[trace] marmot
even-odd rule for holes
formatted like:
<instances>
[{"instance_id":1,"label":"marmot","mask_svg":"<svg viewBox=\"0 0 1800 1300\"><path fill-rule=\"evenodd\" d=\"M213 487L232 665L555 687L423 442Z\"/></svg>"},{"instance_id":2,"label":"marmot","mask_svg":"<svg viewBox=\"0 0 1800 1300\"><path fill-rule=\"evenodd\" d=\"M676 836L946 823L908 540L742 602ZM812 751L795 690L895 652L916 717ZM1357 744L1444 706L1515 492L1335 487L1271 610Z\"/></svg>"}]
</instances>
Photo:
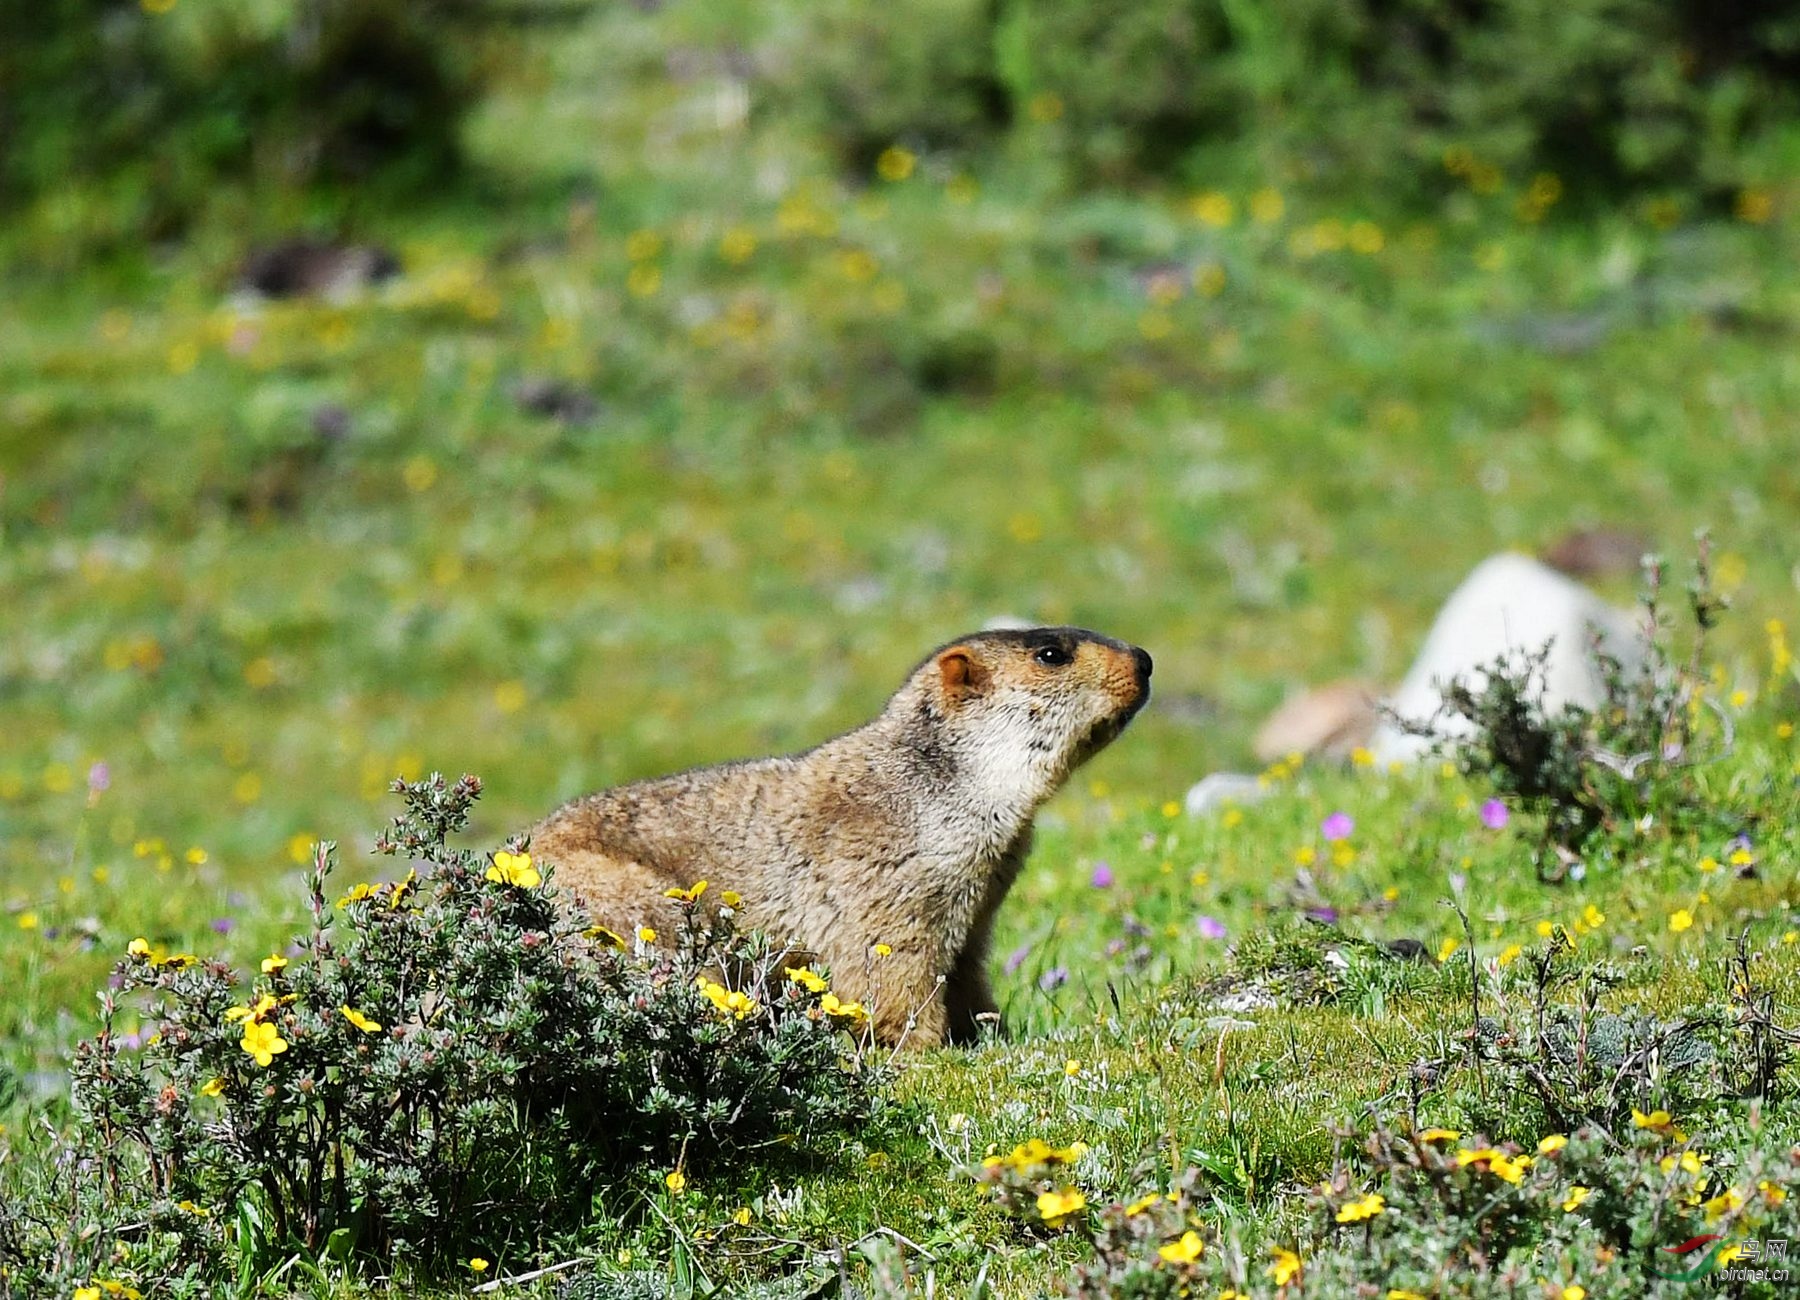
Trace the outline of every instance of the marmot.
<instances>
[{"instance_id":1,"label":"marmot","mask_svg":"<svg viewBox=\"0 0 1800 1300\"><path fill-rule=\"evenodd\" d=\"M915 669L874 721L800 754L705 767L602 791L566 804L529 832L532 852L556 867L558 883L598 922L628 936L639 925L673 931L680 910L664 891L709 882L708 904L728 889L740 895L742 920L780 944L791 944L829 966L836 992L867 1005L879 1041L921 1047L973 1040L981 1015L998 1011L984 969L993 918L1029 851L1033 815L1074 769L1114 739L1148 699L1152 660L1146 651L1083 629L1052 627L981 632L941 646Z\"/></svg>"}]
</instances>

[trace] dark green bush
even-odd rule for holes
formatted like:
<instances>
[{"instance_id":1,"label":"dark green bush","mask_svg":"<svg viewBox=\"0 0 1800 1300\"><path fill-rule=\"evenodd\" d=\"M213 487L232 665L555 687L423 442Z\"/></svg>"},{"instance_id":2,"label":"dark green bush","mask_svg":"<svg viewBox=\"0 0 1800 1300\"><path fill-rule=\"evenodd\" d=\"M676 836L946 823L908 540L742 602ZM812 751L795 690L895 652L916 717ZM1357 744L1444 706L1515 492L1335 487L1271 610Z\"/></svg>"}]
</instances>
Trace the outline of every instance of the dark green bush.
<instances>
[{"instance_id":1,"label":"dark green bush","mask_svg":"<svg viewBox=\"0 0 1800 1300\"><path fill-rule=\"evenodd\" d=\"M829 1144L871 1115L879 1069L865 1064L853 1035L855 1010L838 1010L818 981L786 978L777 955L733 931L730 908L689 906L685 933L620 939L571 919L527 854L449 849L446 838L463 827L480 783L396 782L408 808L377 847L426 864L396 883L356 885L333 904L323 890L333 851L322 846L311 882L311 931L246 978L227 965L134 942L105 1000L102 1034L78 1048L72 1067L77 1124L66 1147L38 1164L68 1176L65 1189L0 1219L0 1269L24 1286L70 1285L103 1272L146 1286L194 1268L215 1279L237 1263L261 1270L292 1254L378 1257L432 1270L469 1254L516 1258L575 1228L632 1182L663 1195L692 1172ZM111 1027L114 997L140 1000L157 1033L142 1045L124 1043ZM82 1236L58 1232L70 1217L93 1226Z\"/></svg>"},{"instance_id":2,"label":"dark green bush","mask_svg":"<svg viewBox=\"0 0 1800 1300\"><path fill-rule=\"evenodd\" d=\"M1539 218L1563 195L1678 190L1720 191L1760 179L1746 155L1792 118L1800 59L1800 9L1787 3L1727 7L1659 4L1651 0L1507 0L1476 6L1445 0L1306 0L1278 7L1233 0L1154 0L1112 7L1085 0L936 0L929 16L869 0L855 0L813 20L781 61L800 69L795 84L824 111L816 118L853 164L864 165L890 139L970 151L1011 122L1064 159L1078 184L1149 174L1198 184L1251 167L1276 178L1398 185L1417 198L1456 185L1513 198L1527 217Z\"/></svg>"},{"instance_id":3,"label":"dark green bush","mask_svg":"<svg viewBox=\"0 0 1800 1300\"><path fill-rule=\"evenodd\" d=\"M141 217L155 230L179 219L221 175L297 184L325 181L362 181L378 174L397 184L439 177L457 162L459 122L478 90L467 34L449 0L290 0L257 8L217 0L0 0L0 202L21 203L85 179L111 179L137 198Z\"/></svg>"}]
</instances>

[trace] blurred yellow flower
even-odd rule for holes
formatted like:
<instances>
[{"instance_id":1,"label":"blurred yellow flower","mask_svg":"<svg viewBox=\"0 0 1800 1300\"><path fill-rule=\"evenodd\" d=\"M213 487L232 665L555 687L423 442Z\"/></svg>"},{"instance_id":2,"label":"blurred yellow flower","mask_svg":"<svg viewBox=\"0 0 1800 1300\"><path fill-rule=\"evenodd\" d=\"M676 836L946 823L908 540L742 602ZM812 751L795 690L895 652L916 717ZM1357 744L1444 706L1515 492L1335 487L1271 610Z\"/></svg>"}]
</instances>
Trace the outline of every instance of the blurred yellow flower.
<instances>
[{"instance_id":1,"label":"blurred yellow flower","mask_svg":"<svg viewBox=\"0 0 1800 1300\"><path fill-rule=\"evenodd\" d=\"M1210 191L1196 196L1190 201L1189 208L1191 215L1203 224L1216 228L1222 228L1230 225L1235 218L1235 205L1230 197L1218 191Z\"/></svg>"},{"instance_id":2,"label":"blurred yellow flower","mask_svg":"<svg viewBox=\"0 0 1800 1300\"><path fill-rule=\"evenodd\" d=\"M722 236L719 242L718 249L721 259L734 266L741 265L748 261L757 248L757 241L753 232L743 227L733 227Z\"/></svg>"},{"instance_id":3,"label":"blurred yellow flower","mask_svg":"<svg viewBox=\"0 0 1800 1300\"><path fill-rule=\"evenodd\" d=\"M500 682L494 687L493 696L495 706L502 714L514 714L522 710L528 702L528 693L524 683L516 679Z\"/></svg>"},{"instance_id":4,"label":"blurred yellow flower","mask_svg":"<svg viewBox=\"0 0 1800 1300\"><path fill-rule=\"evenodd\" d=\"M214 1076L199 1088L199 1094L203 1096L214 1097L221 1095L225 1089L225 1080L221 1077Z\"/></svg>"},{"instance_id":5,"label":"blurred yellow flower","mask_svg":"<svg viewBox=\"0 0 1800 1300\"><path fill-rule=\"evenodd\" d=\"M1545 1136L1538 1144L1537 1149L1540 1155L1551 1155L1567 1146L1568 1140L1566 1136L1559 1134Z\"/></svg>"},{"instance_id":6,"label":"blurred yellow flower","mask_svg":"<svg viewBox=\"0 0 1800 1300\"><path fill-rule=\"evenodd\" d=\"M705 893L708 887L708 881L700 880L689 889L671 888L665 891L665 897L686 903L694 903Z\"/></svg>"},{"instance_id":7,"label":"blurred yellow flower","mask_svg":"<svg viewBox=\"0 0 1800 1300\"><path fill-rule=\"evenodd\" d=\"M627 276L626 285L628 291L633 297L644 298L654 297L660 290L663 277L661 269L648 263L640 263L633 266Z\"/></svg>"},{"instance_id":8,"label":"blurred yellow flower","mask_svg":"<svg viewBox=\"0 0 1800 1300\"><path fill-rule=\"evenodd\" d=\"M1253 220L1261 224L1271 224L1280 220L1284 213L1285 204L1280 192L1270 187L1264 187L1251 194L1248 205L1250 215Z\"/></svg>"},{"instance_id":9,"label":"blurred yellow flower","mask_svg":"<svg viewBox=\"0 0 1800 1300\"><path fill-rule=\"evenodd\" d=\"M891 145L877 157L876 168L877 174L886 182L901 182L911 176L917 163L916 155L899 145Z\"/></svg>"},{"instance_id":10,"label":"blurred yellow flower","mask_svg":"<svg viewBox=\"0 0 1800 1300\"><path fill-rule=\"evenodd\" d=\"M1284 1248L1272 1247L1273 1262L1267 1267L1267 1275L1273 1279L1277 1286L1286 1286L1302 1274L1303 1268L1302 1259L1294 1252Z\"/></svg>"},{"instance_id":11,"label":"blurred yellow flower","mask_svg":"<svg viewBox=\"0 0 1800 1300\"><path fill-rule=\"evenodd\" d=\"M679 1194L685 1190L687 1184L685 1176L681 1170L677 1169L670 1172L664 1178L665 1185L671 1192Z\"/></svg>"},{"instance_id":12,"label":"blurred yellow flower","mask_svg":"<svg viewBox=\"0 0 1800 1300\"><path fill-rule=\"evenodd\" d=\"M1692 912L1688 909L1682 907L1669 915L1669 929L1675 933L1681 933L1691 928L1695 922Z\"/></svg>"},{"instance_id":13,"label":"blurred yellow flower","mask_svg":"<svg viewBox=\"0 0 1800 1300\"><path fill-rule=\"evenodd\" d=\"M260 966L262 973L272 975L286 968L290 963L288 958L279 954L272 954L262 959Z\"/></svg>"},{"instance_id":14,"label":"blurred yellow flower","mask_svg":"<svg viewBox=\"0 0 1800 1300\"><path fill-rule=\"evenodd\" d=\"M644 926L637 929L636 936L639 941L645 944L654 944L657 939L657 932L651 927Z\"/></svg>"},{"instance_id":15,"label":"blurred yellow flower","mask_svg":"<svg viewBox=\"0 0 1800 1300\"><path fill-rule=\"evenodd\" d=\"M370 1018L361 1011L344 1004L340 1009L341 1014L356 1028L366 1033L372 1033L379 1032L382 1027L380 1023Z\"/></svg>"},{"instance_id":16,"label":"blurred yellow flower","mask_svg":"<svg viewBox=\"0 0 1800 1300\"><path fill-rule=\"evenodd\" d=\"M628 258L634 262L642 262L656 257L663 249L665 240L661 234L651 229L643 228L632 232L626 239L625 250Z\"/></svg>"},{"instance_id":17,"label":"blurred yellow flower","mask_svg":"<svg viewBox=\"0 0 1800 1300\"><path fill-rule=\"evenodd\" d=\"M468 1260L468 1268L473 1272L477 1274L485 1272L490 1266L490 1262L484 1258L480 1257L473 1257Z\"/></svg>"},{"instance_id":18,"label":"blurred yellow flower","mask_svg":"<svg viewBox=\"0 0 1800 1300\"><path fill-rule=\"evenodd\" d=\"M1164 1244L1157 1249L1160 1258L1170 1263L1181 1264L1192 1263L1204 1253L1204 1242L1197 1232L1189 1229L1177 1241Z\"/></svg>"},{"instance_id":19,"label":"blurred yellow flower","mask_svg":"<svg viewBox=\"0 0 1800 1300\"><path fill-rule=\"evenodd\" d=\"M1386 1209L1384 1197L1378 1193L1368 1193L1338 1208L1336 1222L1344 1224L1358 1222L1378 1216Z\"/></svg>"},{"instance_id":20,"label":"blurred yellow flower","mask_svg":"<svg viewBox=\"0 0 1800 1300\"><path fill-rule=\"evenodd\" d=\"M1046 1191L1039 1194L1036 1203L1038 1213L1048 1227L1060 1228L1073 1216L1085 1208L1087 1203L1084 1195L1078 1188L1066 1188L1060 1191Z\"/></svg>"},{"instance_id":21,"label":"blurred yellow flower","mask_svg":"<svg viewBox=\"0 0 1800 1300\"><path fill-rule=\"evenodd\" d=\"M1591 1194L1591 1188L1579 1185L1573 1185L1570 1189L1569 1193L1561 1203L1561 1208L1566 1212L1574 1212Z\"/></svg>"}]
</instances>

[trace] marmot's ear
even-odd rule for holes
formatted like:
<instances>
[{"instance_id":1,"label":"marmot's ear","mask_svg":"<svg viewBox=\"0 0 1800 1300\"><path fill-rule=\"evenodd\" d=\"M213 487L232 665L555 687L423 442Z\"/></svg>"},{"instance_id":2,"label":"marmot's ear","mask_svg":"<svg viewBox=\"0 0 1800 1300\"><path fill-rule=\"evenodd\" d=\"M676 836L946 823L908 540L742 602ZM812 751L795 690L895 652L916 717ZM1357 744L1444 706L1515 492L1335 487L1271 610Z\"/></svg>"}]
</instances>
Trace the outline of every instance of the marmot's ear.
<instances>
[{"instance_id":1,"label":"marmot's ear","mask_svg":"<svg viewBox=\"0 0 1800 1300\"><path fill-rule=\"evenodd\" d=\"M936 662L941 678L942 693L946 704L954 706L986 689L990 675L986 666L976 657L975 652L965 645L956 645L946 649L937 656Z\"/></svg>"}]
</instances>

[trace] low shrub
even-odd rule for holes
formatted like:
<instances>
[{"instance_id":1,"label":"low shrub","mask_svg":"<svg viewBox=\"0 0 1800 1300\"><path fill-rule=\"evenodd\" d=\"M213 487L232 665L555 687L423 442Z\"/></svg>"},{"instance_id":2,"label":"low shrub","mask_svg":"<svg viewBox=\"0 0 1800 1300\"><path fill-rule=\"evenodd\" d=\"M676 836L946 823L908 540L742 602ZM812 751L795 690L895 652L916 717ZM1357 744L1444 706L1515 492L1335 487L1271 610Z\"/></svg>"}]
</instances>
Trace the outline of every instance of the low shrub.
<instances>
[{"instance_id":1,"label":"low shrub","mask_svg":"<svg viewBox=\"0 0 1800 1300\"><path fill-rule=\"evenodd\" d=\"M1707 635L1727 608L1710 583L1707 544L1702 539L1687 600L1693 624L1690 653L1680 658L1672 647L1672 629L1662 604L1662 567L1659 560L1648 568L1641 664L1628 668L1596 646L1594 653L1602 671L1604 698L1591 709L1569 702L1554 710L1545 705L1545 665L1550 648L1501 656L1472 680L1459 679L1446 687L1438 717L1407 728L1451 747L1461 772L1492 787L1531 816L1539 832L1536 860L1541 878L1562 880L1596 832L1642 821L1676 830L1731 833L1739 829L1731 809L1700 790L1696 773L1732 746L1731 719L1717 709L1703 665Z\"/></svg>"},{"instance_id":2,"label":"low shrub","mask_svg":"<svg viewBox=\"0 0 1800 1300\"><path fill-rule=\"evenodd\" d=\"M619 1215L630 1184L677 1191L690 1172L797 1150L821 1151L873 1113L881 1070L862 1058L854 1010L827 1012L822 980L788 978L779 952L734 930L731 896L687 898L684 933L622 937L584 927L557 904L549 873L516 844L488 855L450 847L481 787L472 776L453 782L395 783L407 806L378 847L421 864L397 882L355 885L333 902L324 889L336 852L320 845L310 885L311 930L246 978L225 964L135 941L104 1000L103 1032L77 1049L73 1064L74 1132L52 1163L69 1173L68 1205L47 1201L0 1233L15 1284L70 1285L102 1274L139 1285L262 1269L284 1257L374 1256L431 1270L460 1255L516 1259L600 1209ZM111 1028L116 1002L139 998L156 1034L136 1049ZM58 1231L70 1218L93 1226L83 1234Z\"/></svg>"}]
</instances>

